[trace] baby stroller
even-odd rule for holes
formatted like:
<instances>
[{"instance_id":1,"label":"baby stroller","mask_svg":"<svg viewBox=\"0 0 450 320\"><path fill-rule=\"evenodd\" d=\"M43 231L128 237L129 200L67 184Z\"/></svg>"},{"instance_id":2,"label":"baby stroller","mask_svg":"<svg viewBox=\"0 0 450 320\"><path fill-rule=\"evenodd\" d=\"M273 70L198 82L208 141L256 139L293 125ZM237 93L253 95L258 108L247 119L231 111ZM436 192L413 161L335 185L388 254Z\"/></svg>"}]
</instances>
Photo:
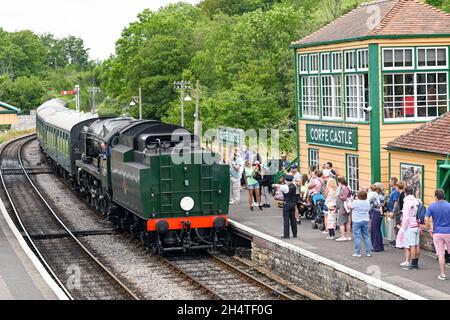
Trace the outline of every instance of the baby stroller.
<instances>
[{"instance_id":1,"label":"baby stroller","mask_svg":"<svg viewBox=\"0 0 450 320\"><path fill-rule=\"evenodd\" d=\"M314 218L314 212L313 210L314 206L308 203L309 202L301 197L297 203L297 207L299 211L299 215L302 216L304 216L306 219L311 220Z\"/></svg>"},{"instance_id":2,"label":"baby stroller","mask_svg":"<svg viewBox=\"0 0 450 320\"><path fill-rule=\"evenodd\" d=\"M326 210L325 205L325 199L322 193L318 193L312 196L313 210L312 208L313 213L312 228L314 229L318 229L322 231L326 229L325 228L324 211Z\"/></svg>"}]
</instances>

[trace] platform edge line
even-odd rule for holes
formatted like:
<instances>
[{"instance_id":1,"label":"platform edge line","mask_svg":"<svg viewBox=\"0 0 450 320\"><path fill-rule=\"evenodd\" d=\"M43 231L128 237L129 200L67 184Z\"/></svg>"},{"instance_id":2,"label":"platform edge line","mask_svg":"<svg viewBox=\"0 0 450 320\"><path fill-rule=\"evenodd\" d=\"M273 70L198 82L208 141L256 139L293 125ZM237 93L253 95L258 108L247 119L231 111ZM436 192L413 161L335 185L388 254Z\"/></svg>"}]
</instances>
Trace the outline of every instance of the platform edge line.
<instances>
[{"instance_id":1,"label":"platform edge line","mask_svg":"<svg viewBox=\"0 0 450 320\"><path fill-rule=\"evenodd\" d=\"M339 271L363 281L368 284L391 293L407 300L429 300L429 299L409 291L387 282L373 277L351 268L338 263L329 259L307 250L281 240L244 225L229 218L228 222L232 225L243 230L255 235L256 236L286 248L290 250L301 254L306 257L326 265Z\"/></svg>"},{"instance_id":2,"label":"platform edge line","mask_svg":"<svg viewBox=\"0 0 450 320\"><path fill-rule=\"evenodd\" d=\"M36 256L31 250L11 219L1 198L0 200L0 210L8 225L11 230L22 248L31 261L38 271L44 280L49 286L58 298L60 300L69 300L65 293L61 289L51 277L47 271Z\"/></svg>"}]
</instances>

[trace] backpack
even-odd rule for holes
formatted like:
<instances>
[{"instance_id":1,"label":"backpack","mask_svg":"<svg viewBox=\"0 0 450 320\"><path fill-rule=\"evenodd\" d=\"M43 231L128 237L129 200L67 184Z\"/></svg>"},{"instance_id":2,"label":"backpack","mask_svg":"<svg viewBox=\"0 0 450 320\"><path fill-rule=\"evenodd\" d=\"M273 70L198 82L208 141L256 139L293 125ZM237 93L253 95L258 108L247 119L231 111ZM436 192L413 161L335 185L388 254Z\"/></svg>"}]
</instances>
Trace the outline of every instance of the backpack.
<instances>
[{"instance_id":1,"label":"backpack","mask_svg":"<svg viewBox=\"0 0 450 320\"><path fill-rule=\"evenodd\" d=\"M416 214L416 218L418 222L422 225L425 224L425 218L427 211L427 210L423 203L421 202L419 202L419 204L417 208Z\"/></svg>"}]
</instances>

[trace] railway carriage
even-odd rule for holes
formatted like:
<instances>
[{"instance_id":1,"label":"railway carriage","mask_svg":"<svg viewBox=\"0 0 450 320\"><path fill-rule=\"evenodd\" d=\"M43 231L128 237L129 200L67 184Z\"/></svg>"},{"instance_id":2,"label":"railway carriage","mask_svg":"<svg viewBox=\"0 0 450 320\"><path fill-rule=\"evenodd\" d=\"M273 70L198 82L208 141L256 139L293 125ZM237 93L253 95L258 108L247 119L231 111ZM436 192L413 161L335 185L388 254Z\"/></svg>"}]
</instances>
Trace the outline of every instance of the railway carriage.
<instances>
[{"instance_id":1,"label":"railway carriage","mask_svg":"<svg viewBox=\"0 0 450 320\"><path fill-rule=\"evenodd\" d=\"M94 115L88 115L69 110L58 101L53 100L41 106L37 113L38 139L42 150L59 169L64 178L68 180L87 202L105 215L119 228L130 232L148 246L159 253L178 250L231 248L227 226L229 203L229 167L210 160L214 158L214 154L201 148L197 142L198 138L186 130L178 126L151 120L137 120L130 118L99 118Z\"/></svg>"},{"instance_id":2,"label":"railway carriage","mask_svg":"<svg viewBox=\"0 0 450 320\"><path fill-rule=\"evenodd\" d=\"M46 102L37 109L36 116L37 137L40 143L42 149L54 162L60 173L67 173L69 177L76 175L77 171L75 165L75 161L81 158L79 135L83 127L97 120L99 116L86 113L81 113L68 109L65 101L58 99L53 99Z\"/></svg>"}]
</instances>

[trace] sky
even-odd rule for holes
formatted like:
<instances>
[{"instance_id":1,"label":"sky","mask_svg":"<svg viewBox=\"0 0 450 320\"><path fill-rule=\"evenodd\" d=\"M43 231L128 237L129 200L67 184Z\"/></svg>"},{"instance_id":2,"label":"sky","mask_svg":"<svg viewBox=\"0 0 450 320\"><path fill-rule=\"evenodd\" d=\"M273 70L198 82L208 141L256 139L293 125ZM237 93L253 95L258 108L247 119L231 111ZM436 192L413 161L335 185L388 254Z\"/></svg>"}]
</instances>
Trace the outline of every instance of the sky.
<instances>
[{"instance_id":1,"label":"sky","mask_svg":"<svg viewBox=\"0 0 450 320\"><path fill-rule=\"evenodd\" d=\"M85 41L86 47L90 48L90 58L104 60L114 53L115 43L120 37L122 30L132 22L137 20L137 15L146 8L157 10L162 6L180 1L178 0L76 0L71 1L51 0L0 0L0 27L7 31L30 30L39 34L48 32L58 37L73 35L81 38ZM201 0L183 0L196 5Z\"/></svg>"}]
</instances>

